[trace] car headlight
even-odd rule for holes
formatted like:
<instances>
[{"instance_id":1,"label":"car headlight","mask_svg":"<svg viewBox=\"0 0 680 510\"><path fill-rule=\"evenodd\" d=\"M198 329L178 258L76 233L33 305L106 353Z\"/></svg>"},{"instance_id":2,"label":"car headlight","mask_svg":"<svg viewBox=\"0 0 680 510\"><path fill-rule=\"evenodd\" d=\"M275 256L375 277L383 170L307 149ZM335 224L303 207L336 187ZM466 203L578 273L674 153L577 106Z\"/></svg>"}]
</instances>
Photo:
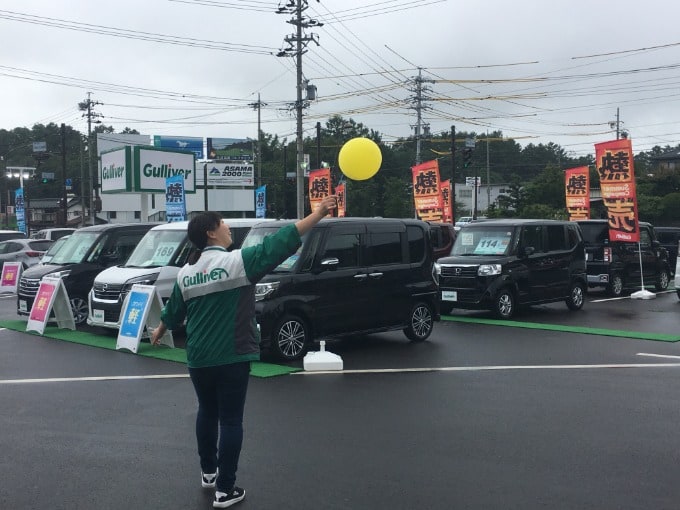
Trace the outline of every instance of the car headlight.
<instances>
[{"instance_id":1,"label":"car headlight","mask_svg":"<svg viewBox=\"0 0 680 510\"><path fill-rule=\"evenodd\" d=\"M265 299L271 295L279 286L279 282L270 282L266 283L260 283L256 284L255 293L255 301L260 301Z\"/></svg>"},{"instance_id":2,"label":"car headlight","mask_svg":"<svg viewBox=\"0 0 680 510\"><path fill-rule=\"evenodd\" d=\"M158 275L145 275L133 278L127 281L124 285L122 290L124 294L130 291L133 285L137 284L146 285L152 285L156 282Z\"/></svg>"},{"instance_id":3,"label":"car headlight","mask_svg":"<svg viewBox=\"0 0 680 510\"><path fill-rule=\"evenodd\" d=\"M64 270L48 274L44 276L47 276L57 278L63 278L67 277L71 274L71 270L70 269L68 270Z\"/></svg>"},{"instance_id":4,"label":"car headlight","mask_svg":"<svg viewBox=\"0 0 680 510\"><path fill-rule=\"evenodd\" d=\"M478 269L478 276L486 276L497 275L501 274L502 268L502 264L481 264Z\"/></svg>"}]
</instances>

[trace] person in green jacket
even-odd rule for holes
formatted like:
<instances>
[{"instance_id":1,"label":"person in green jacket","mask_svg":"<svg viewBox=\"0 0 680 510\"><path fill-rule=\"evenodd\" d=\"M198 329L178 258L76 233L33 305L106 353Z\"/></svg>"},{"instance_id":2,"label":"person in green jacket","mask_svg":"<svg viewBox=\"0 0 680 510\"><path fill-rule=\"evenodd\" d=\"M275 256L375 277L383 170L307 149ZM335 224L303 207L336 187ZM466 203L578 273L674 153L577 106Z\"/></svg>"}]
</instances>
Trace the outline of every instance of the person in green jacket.
<instances>
[{"instance_id":1,"label":"person in green jacket","mask_svg":"<svg viewBox=\"0 0 680 510\"><path fill-rule=\"evenodd\" d=\"M180 270L170 298L163 310L160 324L152 333L151 342L157 346L167 330L177 328L186 320L186 348L189 373L198 399L196 430L202 487L215 487L214 508L225 508L244 500L245 491L235 485L236 475L243 437L243 416L251 361L258 360L260 337L255 318L255 283L296 251L301 244L301 237L337 206L336 196L332 195L323 199L311 214L293 224L282 227L274 234L265 237L261 244L239 250L227 251L232 242L230 229L217 212L203 212L192 218L188 225L188 238L202 253L194 264L187 264Z\"/></svg>"}]
</instances>

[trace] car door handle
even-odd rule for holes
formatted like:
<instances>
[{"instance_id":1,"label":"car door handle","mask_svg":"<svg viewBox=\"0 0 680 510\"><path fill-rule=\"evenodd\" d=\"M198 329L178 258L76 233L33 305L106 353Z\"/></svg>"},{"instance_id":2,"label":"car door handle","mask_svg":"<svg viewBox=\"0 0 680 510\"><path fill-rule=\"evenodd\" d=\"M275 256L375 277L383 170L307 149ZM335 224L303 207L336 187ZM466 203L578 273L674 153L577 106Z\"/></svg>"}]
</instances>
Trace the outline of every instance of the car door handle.
<instances>
[{"instance_id":1,"label":"car door handle","mask_svg":"<svg viewBox=\"0 0 680 510\"><path fill-rule=\"evenodd\" d=\"M356 276L355 274L353 278L358 280L363 281L367 279L368 277L368 275L366 274L357 274Z\"/></svg>"},{"instance_id":2,"label":"car door handle","mask_svg":"<svg viewBox=\"0 0 680 510\"><path fill-rule=\"evenodd\" d=\"M380 279L383 275L383 273L379 272L375 272L377 273L370 273L369 276L373 279Z\"/></svg>"}]
</instances>

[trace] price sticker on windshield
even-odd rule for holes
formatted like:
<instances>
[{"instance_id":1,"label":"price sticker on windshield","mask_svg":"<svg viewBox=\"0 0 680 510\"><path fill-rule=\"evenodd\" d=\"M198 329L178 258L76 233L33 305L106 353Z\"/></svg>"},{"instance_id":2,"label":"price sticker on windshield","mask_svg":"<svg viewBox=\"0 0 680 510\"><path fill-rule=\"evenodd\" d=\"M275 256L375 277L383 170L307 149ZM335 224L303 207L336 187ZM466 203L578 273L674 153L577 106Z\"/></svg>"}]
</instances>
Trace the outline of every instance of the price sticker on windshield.
<instances>
[{"instance_id":1,"label":"price sticker on windshield","mask_svg":"<svg viewBox=\"0 0 680 510\"><path fill-rule=\"evenodd\" d=\"M500 255L504 254L509 243L509 239L504 237L483 237L478 243L474 250L474 254L485 255Z\"/></svg>"},{"instance_id":2,"label":"price sticker on windshield","mask_svg":"<svg viewBox=\"0 0 680 510\"><path fill-rule=\"evenodd\" d=\"M177 246L177 243L169 243L160 243L156 249L153 256L154 263L158 265L167 265L169 261Z\"/></svg>"}]
</instances>

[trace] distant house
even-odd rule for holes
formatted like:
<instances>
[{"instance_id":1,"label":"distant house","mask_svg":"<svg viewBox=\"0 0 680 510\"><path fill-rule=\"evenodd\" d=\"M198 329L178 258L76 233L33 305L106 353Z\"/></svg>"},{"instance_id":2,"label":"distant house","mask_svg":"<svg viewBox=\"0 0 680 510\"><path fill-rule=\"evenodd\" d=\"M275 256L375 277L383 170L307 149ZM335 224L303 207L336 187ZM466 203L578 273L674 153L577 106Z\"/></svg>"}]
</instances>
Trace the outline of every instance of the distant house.
<instances>
[{"instance_id":1,"label":"distant house","mask_svg":"<svg viewBox=\"0 0 680 510\"><path fill-rule=\"evenodd\" d=\"M83 212L80 197L68 197L66 223L62 217L62 207L61 198L39 198L29 199L28 207L29 213L29 224L31 231L64 226L77 227L83 224L82 216ZM90 217L86 217L84 225L92 225L92 221ZM96 217L96 224L106 223L106 221Z\"/></svg>"},{"instance_id":2,"label":"distant house","mask_svg":"<svg viewBox=\"0 0 680 510\"><path fill-rule=\"evenodd\" d=\"M675 171L680 170L680 150L676 150L660 155L651 157L652 162L657 166L659 170L668 170Z\"/></svg>"}]
</instances>

